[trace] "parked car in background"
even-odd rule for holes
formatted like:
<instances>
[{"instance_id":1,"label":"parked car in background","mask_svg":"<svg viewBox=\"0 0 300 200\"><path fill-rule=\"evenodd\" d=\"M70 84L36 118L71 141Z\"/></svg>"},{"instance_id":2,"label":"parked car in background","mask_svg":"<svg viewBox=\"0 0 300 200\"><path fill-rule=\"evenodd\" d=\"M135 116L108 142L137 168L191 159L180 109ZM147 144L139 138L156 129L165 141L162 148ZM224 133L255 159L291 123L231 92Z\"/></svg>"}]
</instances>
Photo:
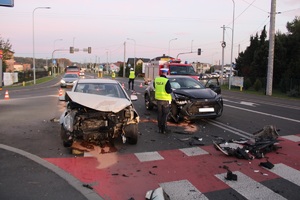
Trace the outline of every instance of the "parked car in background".
<instances>
[{"instance_id":1,"label":"parked car in background","mask_svg":"<svg viewBox=\"0 0 300 200\"><path fill-rule=\"evenodd\" d=\"M61 89L62 88L73 87L74 83L80 78L78 74L74 73L76 74L70 73L72 74L68 73L65 73L62 78L60 82Z\"/></svg>"},{"instance_id":2,"label":"parked car in background","mask_svg":"<svg viewBox=\"0 0 300 200\"><path fill-rule=\"evenodd\" d=\"M64 147L71 147L74 141L82 141L101 146L107 143L113 144L114 138L122 137L124 143L126 141L130 144L136 144L138 140L138 130L139 116L132 103L132 100L136 100L136 96L129 97L126 92L122 87L119 82L109 79L79 79L74 85L71 91L66 91L65 101L68 101L66 109L60 117L61 131L61 139L62 137Z\"/></svg>"},{"instance_id":3,"label":"parked car in background","mask_svg":"<svg viewBox=\"0 0 300 200\"><path fill-rule=\"evenodd\" d=\"M169 119L173 119L176 123L182 119L191 120L205 118L216 118L221 116L223 111L223 100L221 95L216 93L211 88L207 88L198 81L190 77L186 76L168 76L173 92L172 94L171 111L170 109ZM153 109L157 104L155 97L155 89L153 84L149 84L144 93L145 106L147 110Z\"/></svg>"}]
</instances>

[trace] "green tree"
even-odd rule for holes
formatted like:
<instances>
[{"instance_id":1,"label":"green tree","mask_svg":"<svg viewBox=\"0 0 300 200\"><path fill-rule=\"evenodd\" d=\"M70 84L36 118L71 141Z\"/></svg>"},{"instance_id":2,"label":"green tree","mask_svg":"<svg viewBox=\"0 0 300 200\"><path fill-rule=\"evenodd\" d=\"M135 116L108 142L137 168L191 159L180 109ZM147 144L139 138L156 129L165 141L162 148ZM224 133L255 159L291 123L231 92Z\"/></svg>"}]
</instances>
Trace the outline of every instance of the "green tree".
<instances>
[{"instance_id":1,"label":"green tree","mask_svg":"<svg viewBox=\"0 0 300 200\"><path fill-rule=\"evenodd\" d=\"M288 33L283 34L279 32L276 33L275 40L273 75L273 83L274 88L281 88L284 92L292 90L296 88L299 90L299 84L295 83L300 80L300 18L296 17L292 22L288 22L286 28L287 26ZM243 76L245 80L249 79L254 82L258 79L260 79L264 85L267 73L268 57L268 47L269 41L266 40L267 34L265 27L264 27L259 37L256 33L256 35L250 37L250 44L245 51L240 53L238 58L236 60L236 68L238 71L240 76Z\"/></svg>"},{"instance_id":2,"label":"green tree","mask_svg":"<svg viewBox=\"0 0 300 200\"><path fill-rule=\"evenodd\" d=\"M11 51L12 47L12 45L11 45L9 40L4 40L0 35L0 48L3 52L2 61L2 67L3 67L2 71L4 72L6 71L6 67L7 67L5 62L3 61L11 59L12 55Z\"/></svg>"}]
</instances>

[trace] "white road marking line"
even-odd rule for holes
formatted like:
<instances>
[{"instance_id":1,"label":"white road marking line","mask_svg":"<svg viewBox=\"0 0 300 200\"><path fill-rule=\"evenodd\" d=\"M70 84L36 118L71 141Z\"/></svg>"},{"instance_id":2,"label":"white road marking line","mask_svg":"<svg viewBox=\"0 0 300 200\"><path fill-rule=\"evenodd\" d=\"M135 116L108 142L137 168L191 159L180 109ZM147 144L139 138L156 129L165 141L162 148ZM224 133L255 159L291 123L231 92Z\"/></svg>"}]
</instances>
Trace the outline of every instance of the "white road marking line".
<instances>
[{"instance_id":1,"label":"white road marking line","mask_svg":"<svg viewBox=\"0 0 300 200\"><path fill-rule=\"evenodd\" d=\"M300 141L300 137L295 135L289 135L287 136L281 136L281 137L289 140L295 142L299 142Z\"/></svg>"},{"instance_id":2,"label":"white road marking line","mask_svg":"<svg viewBox=\"0 0 300 200\"><path fill-rule=\"evenodd\" d=\"M210 122L218 124L222 126L223 127L228 127L226 128L231 129L240 133L246 135L250 137L253 137L253 134L249 133L244 131L228 125L217 121L215 120L209 120Z\"/></svg>"},{"instance_id":3,"label":"white road marking line","mask_svg":"<svg viewBox=\"0 0 300 200\"><path fill-rule=\"evenodd\" d=\"M255 103L242 101L241 100L240 104L249 106L256 107L257 104Z\"/></svg>"},{"instance_id":4,"label":"white road marking line","mask_svg":"<svg viewBox=\"0 0 300 200\"><path fill-rule=\"evenodd\" d=\"M195 187L187 180L179 180L181 181L177 181L162 183L159 184L168 195L169 195L170 199L175 200L196 200L194 199L201 200L208 200L208 198Z\"/></svg>"},{"instance_id":5,"label":"white road marking line","mask_svg":"<svg viewBox=\"0 0 300 200\"><path fill-rule=\"evenodd\" d=\"M248 139L252 138L254 136L251 134L243 131L227 125L216 121L208 120L207 121L208 123L218 127L222 129L226 130L240 136L245 138Z\"/></svg>"},{"instance_id":6,"label":"white road marking line","mask_svg":"<svg viewBox=\"0 0 300 200\"><path fill-rule=\"evenodd\" d=\"M242 173L238 171L234 171L233 173L237 175L238 178L237 181L233 181L227 180L225 178L227 174L228 173L219 174L215 175L215 176L242 195L247 199L277 199L275 200L286 199L273 191L267 187L254 180Z\"/></svg>"},{"instance_id":7,"label":"white road marking line","mask_svg":"<svg viewBox=\"0 0 300 200\"><path fill-rule=\"evenodd\" d=\"M224 106L228 106L229 107L238 109L246 111L255 113L268 116L272 117L286 120L295 122L300 123L300 120L293 119L285 117L280 116L267 113L265 113L257 111L247 109L234 106L226 104L224 104Z\"/></svg>"},{"instance_id":8,"label":"white road marking line","mask_svg":"<svg viewBox=\"0 0 300 200\"><path fill-rule=\"evenodd\" d=\"M190 148L186 148L178 149L188 156L196 156L200 155L209 154L208 152L198 147L194 147Z\"/></svg>"},{"instance_id":9,"label":"white road marking line","mask_svg":"<svg viewBox=\"0 0 300 200\"><path fill-rule=\"evenodd\" d=\"M155 151L156 152L152 152L136 153L134 154L139 160L141 162L153 161L160 160L164 160L164 159L159 153Z\"/></svg>"},{"instance_id":10,"label":"white road marking line","mask_svg":"<svg viewBox=\"0 0 300 200\"><path fill-rule=\"evenodd\" d=\"M280 163L279 164L275 164L273 168L268 170L273 173L274 173L283 178L299 186L300 186L300 171L299 171L284 164Z\"/></svg>"}]
</instances>

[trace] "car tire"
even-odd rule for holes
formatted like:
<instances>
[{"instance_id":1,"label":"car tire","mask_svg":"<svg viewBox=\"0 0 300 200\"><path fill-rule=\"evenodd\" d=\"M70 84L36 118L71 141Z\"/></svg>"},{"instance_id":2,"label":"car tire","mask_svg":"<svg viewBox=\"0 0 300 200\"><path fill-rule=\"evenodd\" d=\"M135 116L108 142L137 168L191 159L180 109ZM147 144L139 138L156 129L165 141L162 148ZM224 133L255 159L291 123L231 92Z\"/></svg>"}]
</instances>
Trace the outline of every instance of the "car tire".
<instances>
[{"instance_id":1,"label":"car tire","mask_svg":"<svg viewBox=\"0 0 300 200\"><path fill-rule=\"evenodd\" d=\"M150 97L147 93L145 96L145 108L148 110L152 110L153 108L153 104L150 99Z\"/></svg>"},{"instance_id":2,"label":"car tire","mask_svg":"<svg viewBox=\"0 0 300 200\"><path fill-rule=\"evenodd\" d=\"M126 126L125 129L125 136L129 144L137 144L138 138L138 125L136 124L130 124Z\"/></svg>"},{"instance_id":3,"label":"car tire","mask_svg":"<svg viewBox=\"0 0 300 200\"><path fill-rule=\"evenodd\" d=\"M166 118L170 121L172 121L176 123L179 123L180 119L181 120L179 115L179 111L176 104L173 102L171 104L170 111L168 115L168 118Z\"/></svg>"},{"instance_id":4,"label":"car tire","mask_svg":"<svg viewBox=\"0 0 300 200\"><path fill-rule=\"evenodd\" d=\"M61 138L63 142L63 146L67 148L72 146L73 142L74 141L69 139L69 135L68 135L66 130L64 128L62 124L61 127Z\"/></svg>"}]
</instances>

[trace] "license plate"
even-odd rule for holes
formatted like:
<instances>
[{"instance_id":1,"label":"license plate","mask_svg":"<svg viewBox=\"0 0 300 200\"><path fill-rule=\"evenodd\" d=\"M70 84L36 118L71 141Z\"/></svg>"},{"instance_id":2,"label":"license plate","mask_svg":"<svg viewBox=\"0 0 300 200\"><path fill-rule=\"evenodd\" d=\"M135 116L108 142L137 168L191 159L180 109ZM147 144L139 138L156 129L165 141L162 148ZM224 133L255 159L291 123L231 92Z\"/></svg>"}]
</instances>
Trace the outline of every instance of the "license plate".
<instances>
[{"instance_id":1,"label":"license plate","mask_svg":"<svg viewBox=\"0 0 300 200\"><path fill-rule=\"evenodd\" d=\"M199 112L214 112L214 108L199 108Z\"/></svg>"}]
</instances>

